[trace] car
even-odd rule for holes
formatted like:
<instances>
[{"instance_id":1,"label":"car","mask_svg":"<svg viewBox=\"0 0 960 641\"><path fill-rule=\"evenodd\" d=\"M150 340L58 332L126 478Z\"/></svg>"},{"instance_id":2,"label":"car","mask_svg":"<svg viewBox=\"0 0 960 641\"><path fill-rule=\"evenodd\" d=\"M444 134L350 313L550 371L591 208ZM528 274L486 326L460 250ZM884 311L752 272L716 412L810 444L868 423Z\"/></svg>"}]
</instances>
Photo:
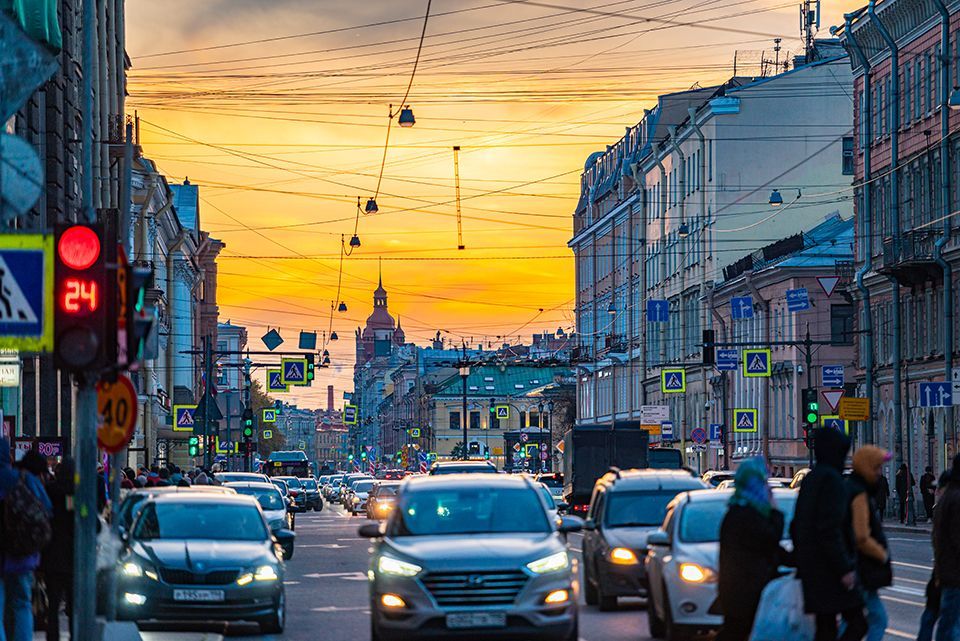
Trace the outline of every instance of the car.
<instances>
[{"instance_id":1,"label":"car","mask_svg":"<svg viewBox=\"0 0 960 641\"><path fill-rule=\"evenodd\" d=\"M366 474L351 474L346 477L341 484L341 487L339 499L341 504L345 509L349 509L352 501L351 493L355 483L361 480L375 480L373 477Z\"/></svg>"},{"instance_id":2,"label":"car","mask_svg":"<svg viewBox=\"0 0 960 641\"><path fill-rule=\"evenodd\" d=\"M389 469L381 471L377 474L377 479L388 480L399 480L403 479L406 475L405 470L395 469Z\"/></svg>"},{"instance_id":3,"label":"car","mask_svg":"<svg viewBox=\"0 0 960 641\"><path fill-rule=\"evenodd\" d=\"M656 638L665 638L671 641L688 638L693 633L706 632L718 629L724 620L714 606L717 596L716 576L719 558L719 530L733 490L698 490L679 494L669 505L661 528L648 538L648 552L645 561L649 583L648 617L651 634ZM772 493L775 504L784 514L785 522L782 545L789 550L789 527L792 520L798 492L785 488L773 488Z\"/></svg>"},{"instance_id":4,"label":"car","mask_svg":"<svg viewBox=\"0 0 960 641\"><path fill-rule=\"evenodd\" d=\"M561 501L557 502L549 487L542 483L535 483L543 501L544 506L547 512L548 517L552 520L556 520L559 516L561 511L567 509L567 504Z\"/></svg>"},{"instance_id":5,"label":"car","mask_svg":"<svg viewBox=\"0 0 960 641\"><path fill-rule=\"evenodd\" d=\"M241 481L227 484L226 487L230 488L241 494L254 497L258 502L272 532L276 532L282 529L288 529L293 530L293 524L294 515L288 508L288 504L277 486L271 483ZM283 549L287 558L293 558L293 546L291 540L289 549Z\"/></svg>"},{"instance_id":6,"label":"car","mask_svg":"<svg viewBox=\"0 0 960 641\"><path fill-rule=\"evenodd\" d=\"M706 472L701 476L701 480L708 485L715 487L725 480L732 480L735 475L735 471L729 470L711 470Z\"/></svg>"},{"instance_id":7,"label":"car","mask_svg":"<svg viewBox=\"0 0 960 641\"><path fill-rule=\"evenodd\" d=\"M118 563L118 619L138 621L182 620L205 621L252 621L258 623L265 634L280 634L285 624L284 563L282 545L296 537L292 531L283 529L271 533L257 500L249 496L205 493L151 495L140 510L128 534L124 536L124 545Z\"/></svg>"},{"instance_id":8,"label":"car","mask_svg":"<svg viewBox=\"0 0 960 641\"><path fill-rule=\"evenodd\" d=\"M455 474L472 473L490 473L495 474L499 472L496 467L491 461L446 461L433 463L429 471L429 475Z\"/></svg>"},{"instance_id":9,"label":"car","mask_svg":"<svg viewBox=\"0 0 960 641\"><path fill-rule=\"evenodd\" d=\"M619 596L645 596L647 589L643 559L647 548L647 537L659 528L669 503L679 492L707 488L705 484L685 471L660 469L624 470L612 468L595 483L585 524L582 552L584 567L584 592L587 605L597 605L602 611L615 610Z\"/></svg>"},{"instance_id":10,"label":"car","mask_svg":"<svg viewBox=\"0 0 960 641\"><path fill-rule=\"evenodd\" d=\"M351 484L348 495L348 499L345 506L348 511L349 509L351 515L356 515L362 512L366 513L367 502L370 491L377 482L375 479L358 479Z\"/></svg>"},{"instance_id":11,"label":"car","mask_svg":"<svg viewBox=\"0 0 960 641\"><path fill-rule=\"evenodd\" d=\"M375 484L369 493L366 506L367 518L374 519L386 519L395 506L397 495L401 486L401 482L397 481L382 481Z\"/></svg>"},{"instance_id":12,"label":"car","mask_svg":"<svg viewBox=\"0 0 960 641\"><path fill-rule=\"evenodd\" d=\"M194 493L199 492L227 494L233 494L237 492L232 488L222 486L200 485L187 487L175 486L163 486L139 488L128 491L121 502L117 512L119 529L122 533L128 531L139 509L144 501L152 496L163 494Z\"/></svg>"},{"instance_id":13,"label":"car","mask_svg":"<svg viewBox=\"0 0 960 641\"><path fill-rule=\"evenodd\" d=\"M242 481L257 482L269 482L269 478L266 474L251 472L218 472L213 475L219 483L244 482Z\"/></svg>"},{"instance_id":14,"label":"car","mask_svg":"<svg viewBox=\"0 0 960 641\"><path fill-rule=\"evenodd\" d=\"M323 507L323 501L320 492L320 488L317 480L311 477L300 479L306 495L306 509L318 512L322 511Z\"/></svg>"},{"instance_id":15,"label":"car","mask_svg":"<svg viewBox=\"0 0 960 641\"><path fill-rule=\"evenodd\" d=\"M323 497L328 501L334 500L333 499L332 493L335 486L338 486L344 475L343 473L329 476L323 486L322 491Z\"/></svg>"},{"instance_id":16,"label":"car","mask_svg":"<svg viewBox=\"0 0 960 641\"><path fill-rule=\"evenodd\" d=\"M278 489L283 496L287 506L287 509L291 519L291 529L294 529L296 514L298 511L294 498L290 495L288 486L286 482L280 479L271 479L271 483Z\"/></svg>"},{"instance_id":17,"label":"car","mask_svg":"<svg viewBox=\"0 0 960 641\"><path fill-rule=\"evenodd\" d=\"M806 475L810 473L810 468L800 468L794 475L789 486L792 489L799 489L800 486Z\"/></svg>"},{"instance_id":18,"label":"car","mask_svg":"<svg viewBox=\"0 0 960 641\"><path fill-rule=\"evenodd\" d=\"M576 562L567 550L566 533L580 530L582 520L566 516L557 524L548 520L535 484L529 479L512 475L441 474L407 478L395 509L384 524L366 524L358 530L361 536L373 539L369 587L372 641L415 641L419 639L495 639L500 637L569 641L578 640Z\"/></svg>"},{"instance_id":19,"label":"car","mask_svg":"<svg viewBox=\"0 0 960 641\"><path fill-rule=\"evenodd\" d=\"M285 481L290 495L294 499L296 511L303 512L307 511L307 495L301 478L293 476L273 476L272 479Z\"/></svg>"}]
</instances>

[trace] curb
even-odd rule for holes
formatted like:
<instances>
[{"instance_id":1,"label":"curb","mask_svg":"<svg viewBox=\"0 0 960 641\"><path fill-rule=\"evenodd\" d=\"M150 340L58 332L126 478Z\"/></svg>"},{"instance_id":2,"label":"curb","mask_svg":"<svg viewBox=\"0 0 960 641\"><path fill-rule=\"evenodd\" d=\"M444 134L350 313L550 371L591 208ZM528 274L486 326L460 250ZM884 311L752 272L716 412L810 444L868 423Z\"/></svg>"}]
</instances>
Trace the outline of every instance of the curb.
<instances>
[{"instance_id":1,"label":"curb","mask_svg":"<svg viewBox=\"0 0 960 641\"><path fill-rule=\"evenodd\" d=\"M926 535L928 536L932 534L932 527L916 526L911 526L899 524L890 524L892 525L883 524L883 531L891 533L901 533Z\"/></svg>"}]
</instances>

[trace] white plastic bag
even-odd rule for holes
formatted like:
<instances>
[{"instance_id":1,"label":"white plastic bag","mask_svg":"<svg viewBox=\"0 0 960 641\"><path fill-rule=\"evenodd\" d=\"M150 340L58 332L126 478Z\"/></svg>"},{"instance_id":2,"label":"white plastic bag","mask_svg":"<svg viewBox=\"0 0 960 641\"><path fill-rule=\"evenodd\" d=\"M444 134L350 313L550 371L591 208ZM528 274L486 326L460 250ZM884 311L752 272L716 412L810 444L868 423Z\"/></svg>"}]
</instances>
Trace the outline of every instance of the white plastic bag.
<instances>
[{"instance_id":1,"label":"white plastic bag","mask_svg":"<svg viewBox=\"0 0 960 641\"><path fill-rule=\"evenodd\" d=\"M804 602L801 582L796 576L794 571L770 582L763 590L749 641L812 641L815 634L815 620L813 616L804 612Z\"/></svg>"}]
</instances>

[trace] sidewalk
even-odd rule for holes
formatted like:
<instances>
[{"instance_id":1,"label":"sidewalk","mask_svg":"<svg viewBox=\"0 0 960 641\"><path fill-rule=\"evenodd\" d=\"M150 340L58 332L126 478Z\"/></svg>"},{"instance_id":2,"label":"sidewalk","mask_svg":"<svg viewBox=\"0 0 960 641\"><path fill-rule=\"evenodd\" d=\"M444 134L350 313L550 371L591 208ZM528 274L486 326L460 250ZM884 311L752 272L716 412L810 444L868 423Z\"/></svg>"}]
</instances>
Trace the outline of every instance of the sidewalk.
<instances>
[{"instance_id":1,"label":"sidewalk","mask_svg":"<svg viewBox=\"0 0 960 641\"><path fill-rule=\"evenodd\" d=\"M919 521L914 525L901 524L896 520L892 519L883 521L882 525L885 532L890 533L898 533L924 535L929 537L932 532L932 523L928 521Z\"/></svg>"}]
</instances>

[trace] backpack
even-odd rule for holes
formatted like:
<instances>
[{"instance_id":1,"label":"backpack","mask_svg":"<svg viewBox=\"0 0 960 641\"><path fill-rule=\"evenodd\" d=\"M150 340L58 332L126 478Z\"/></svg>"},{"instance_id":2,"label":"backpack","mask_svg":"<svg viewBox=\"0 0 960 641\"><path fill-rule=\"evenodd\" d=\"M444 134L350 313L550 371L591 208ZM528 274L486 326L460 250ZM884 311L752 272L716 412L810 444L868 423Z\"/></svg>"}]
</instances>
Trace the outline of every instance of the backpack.
<instances>
[{"instance_id":1,"label":"backpack","mask_svg":"<svg viewBox=\"0 0 960 641\"><path fill-rule=\"evenodd\" d=\"M39 552L50 542L52 535L51 519L43 504L30 488L22 471L18 482L6 495L0 505L2 509L2 525L3 549L6 554L16 557L25 557Z\"/></svg>"}]
</instances>

